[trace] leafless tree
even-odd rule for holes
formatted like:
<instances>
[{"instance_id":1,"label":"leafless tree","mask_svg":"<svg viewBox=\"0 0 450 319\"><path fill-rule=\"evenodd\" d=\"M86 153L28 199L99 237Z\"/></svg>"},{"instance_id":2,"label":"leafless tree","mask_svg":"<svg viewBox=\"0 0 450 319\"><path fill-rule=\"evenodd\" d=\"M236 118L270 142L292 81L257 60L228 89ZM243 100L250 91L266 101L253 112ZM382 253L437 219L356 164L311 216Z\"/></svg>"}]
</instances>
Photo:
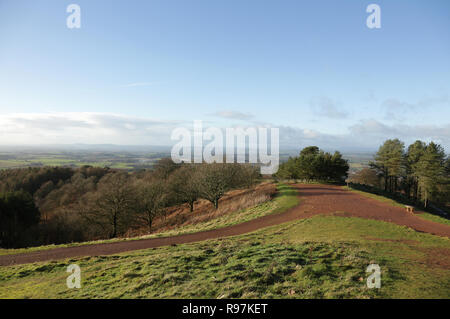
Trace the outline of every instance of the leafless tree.
<instances>
[{"instance_id":1,"label":"leafless tree","mask_svg":"<svg viewBox=\"0 0 450 319\"><path fill-rule=\"evenodd\" d=\"M138 218L148 226L148 231L151 232L153 222L155 218L164 214L168 196L167 193L167 188L164 182L155 178L145 179L137 180L133 185L136 192L136 210Z\"/></svg>"},{"instance_id":2,"label":"leafless tree","mask_svg":"<svg viewBox=\"0 0 450 319\"><path fill-rule=\"evenodd\" d=\"M169 183L171 192L177 202L188 203L190 207L191 213L194 209L194 204L200 196L200 194L197 176L199 175L198 167L195 165L190 165L188 164L183 166L172 174Z\"/></svg>"},{"instance_id":3,"label":"leafless tree","mask_svg":"<svg viewBox=\"0 0 450 319\"><path fill-rule=\"evenodd\" d=\"M96 193L90 195L81 207L80 212L87 220L98 225L109 232L111 238L117 237L117 235L126 231L134 221L136 217L135 210L135 195L129 181L127 173L123 172L116 172L104 176L99 182Z\"/></svg>"}]
</instances>

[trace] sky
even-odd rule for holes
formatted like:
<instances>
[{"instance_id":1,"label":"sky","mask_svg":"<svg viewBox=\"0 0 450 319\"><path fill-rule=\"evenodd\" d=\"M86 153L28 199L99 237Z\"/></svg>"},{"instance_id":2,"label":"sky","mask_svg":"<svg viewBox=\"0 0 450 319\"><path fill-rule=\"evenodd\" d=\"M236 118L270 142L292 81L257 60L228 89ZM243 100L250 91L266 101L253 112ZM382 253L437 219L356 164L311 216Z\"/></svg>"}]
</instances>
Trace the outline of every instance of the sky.
<instances>
[{"instance_id":1,"label":"sky","mask_svg":"<svg viewBox=\"0 0 450 319\"><path fill-rule=\"evenodd\" d=\"M296 148L314 144L326 149L374 150L387 138L399 138L408 144L418 139L438 142L450 151L450 1L390 0L386 1L326 0L305 1L293 0L117 0L113 1L97 0L0 0L0 145L72 144L171 145L170 134L175 127L191 128L194 120L202 120L205 126L279 127L281 147ZM381 28L369 29L366 24L368 4L377 3L381 9ZM81 8L81 28L68 29L66 7L74 2Z\"/></svg>"}]
</instances>

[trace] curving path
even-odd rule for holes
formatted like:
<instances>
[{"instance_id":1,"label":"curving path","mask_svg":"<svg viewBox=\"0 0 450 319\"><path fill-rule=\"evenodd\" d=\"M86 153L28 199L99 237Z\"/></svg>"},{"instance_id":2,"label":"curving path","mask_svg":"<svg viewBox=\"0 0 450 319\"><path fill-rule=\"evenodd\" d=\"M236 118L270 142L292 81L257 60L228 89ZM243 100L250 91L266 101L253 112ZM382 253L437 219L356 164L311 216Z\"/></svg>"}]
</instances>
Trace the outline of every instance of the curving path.
<instances>
[{"instance_id":1,"label":"curving path","mask_svg":"<svg viewBox=\"0 0 450 319\"><path fill-rule=\"evenodd\" d=\"M450 237L450 226L424 220L408 213L403 209L360 195L337 186L321 185L301 185L295 185L301 199L300 204L282 213L262 217L243 223L213 230L170 237L126 241L111 243L86 245L70 247L65 247L20 254L0 256L0 266L19 264L86 256L110 255L128 251L201 241L244 234L263 228L299 219L311 217L320 214L330 214L365 218L385 221L409 227L419 231L441 236Z\"/></svg>"}]
</instances>

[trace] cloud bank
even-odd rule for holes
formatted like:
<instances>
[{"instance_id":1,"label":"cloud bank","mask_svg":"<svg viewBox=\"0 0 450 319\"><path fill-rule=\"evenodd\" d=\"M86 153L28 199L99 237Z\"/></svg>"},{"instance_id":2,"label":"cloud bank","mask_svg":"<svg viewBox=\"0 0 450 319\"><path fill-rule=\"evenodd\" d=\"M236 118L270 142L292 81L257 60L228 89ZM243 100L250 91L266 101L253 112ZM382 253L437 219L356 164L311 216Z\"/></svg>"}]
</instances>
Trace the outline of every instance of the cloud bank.
<instances>
[{"instance_id":1,"label":"cloud bank","mask_svg":"<svg viewBox=\"0 0 450 319\"><path fill-rule=\"evenodd\" d=\"M0 144L4 145L21 144L61 144L78 143L147 145L151 144L160 145L168 145L170 141L170 131L176 127L182 125L182 121L164 121L134 117L119 114L103 113L75 112L71 113L21 113L2 115L0 119Z\"/></svg>"},{"instance_id":2,"label":"cloud bank","mask_svg":"<svg viewBox=\"0 0 450 319\"><path fill-rule=\"evenodd\" d=\"M192 130L192 121L167 121L129 116L120 114L103 113L73 112L71 113L26 113L4 114L0 116L0 145L32 145L55 144L71 144L75 143L94 144L147 145L162 145L169 146L176 143L170 139L172 130L177 127L185 127ZM389 138L399 138L408 144L420 139L428 142L432 140L450 150L450 123L442 126L432 125L424 125L386 124L373 119L363 119L348 127L347 133L338 135L328 134L309 128L303 128L288 126L281 126L273 124L256 125L247 121L244 126L255 126L278 127L280 131L280 147L294 149L310 145L316 145L322 148L340 150L375 150L385 140ZM232 119L241 119L245 117L227 114ZM204 129L211 125L205 121Z\"/></svg>"}]
</instances>

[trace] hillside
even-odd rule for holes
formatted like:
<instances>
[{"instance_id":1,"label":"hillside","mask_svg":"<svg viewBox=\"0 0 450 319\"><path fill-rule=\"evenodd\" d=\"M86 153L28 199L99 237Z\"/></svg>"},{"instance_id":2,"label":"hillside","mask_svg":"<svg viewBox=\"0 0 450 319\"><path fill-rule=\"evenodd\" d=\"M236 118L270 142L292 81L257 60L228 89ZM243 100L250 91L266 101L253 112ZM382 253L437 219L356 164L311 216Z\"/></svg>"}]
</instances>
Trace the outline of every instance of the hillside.
<instances>
[{"instance_id":1,"label":"hillside","mask_svg":"<svg viewBox=\"0 0 450 319\"><path fill-rule=\"evenodd\" d=\"M382 220L373 215L356 216L354 212L337 211L330 206L326 213L327 194L314 194L313 188L327 190L329 186L295 186L299 194L300 204L294 208L279 212L280 216L295 211L296 218L287 222L229 238L220 238L194 243L139 250L106 256L74 257L62 260L4 267L0 268L0 297L63 298L143 298L242 298L273 298L448 298L450 294L450 247L448 235L442 233L438 236L414 230L410 227L435 227L429 231L438 232L450 232L450 227L442 223L431 222L417 216L401 217L402 221L414 220L417 224L406 226ZM339 188L333 191L376 206L380 212L398 214L407 213L398 207ZM78 264L82 270L82 289L67 289L65 281L67 277L66 266L72 263ZM373 263L380 264L382 289L368 289L366 285L366 267ZM316 207L320 202L321 208Z\"/></svg>"}]
</instances>

